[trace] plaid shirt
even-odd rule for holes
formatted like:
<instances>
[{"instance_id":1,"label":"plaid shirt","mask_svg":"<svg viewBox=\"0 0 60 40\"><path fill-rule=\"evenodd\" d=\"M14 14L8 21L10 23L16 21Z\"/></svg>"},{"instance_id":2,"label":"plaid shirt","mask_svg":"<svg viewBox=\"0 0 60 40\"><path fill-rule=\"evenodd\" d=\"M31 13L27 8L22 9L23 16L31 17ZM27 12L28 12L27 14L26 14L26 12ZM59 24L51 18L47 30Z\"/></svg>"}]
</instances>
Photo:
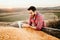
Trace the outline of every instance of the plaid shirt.
<instances>
[{"instance_id":1,"label":"plaid shirt","mask_svg":"<svg viewBox=\"0 0 60 40\"><path fill-rule=\"evenodd\" d=\"M34 27L35 25L37 30L41 30L41 29L47 25L45 24L43 15L41 15L41 14L37 12L38 13L36 13L34 18L31 17L33 16L30 16L29 25L33 26L31 25L34 24Z\"/></svg>"}]
</instances>

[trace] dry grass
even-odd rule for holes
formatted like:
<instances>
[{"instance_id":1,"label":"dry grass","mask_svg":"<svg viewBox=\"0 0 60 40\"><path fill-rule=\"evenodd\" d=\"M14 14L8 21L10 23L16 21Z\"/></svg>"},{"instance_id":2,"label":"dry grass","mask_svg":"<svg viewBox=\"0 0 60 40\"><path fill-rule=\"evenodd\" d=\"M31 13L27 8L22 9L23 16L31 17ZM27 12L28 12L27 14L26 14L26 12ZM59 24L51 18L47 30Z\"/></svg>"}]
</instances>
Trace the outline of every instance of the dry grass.
<instances>
[{"instance_id":1,"label":"dry grass","mask_svg":"<svg viewBox=\"0 0 60 40\"><path fill-rule=\"evenodd\" d=\"M20 28L8 27L0 27L0 40L60 40L58 38L51 36L41 31L37 31L33 29L29 28Z\"/></svg>"},{"instance_id":2,"label":"dry grass","mask_svg":"<svg viewBox=\"0 0 60 40\"><path fill-rule=\"evenodd\" d=\"M56 28L60 29L60 20L53 20L51 22L50 20L47 24L47 27Z\"/></svg>"}]
</instances>

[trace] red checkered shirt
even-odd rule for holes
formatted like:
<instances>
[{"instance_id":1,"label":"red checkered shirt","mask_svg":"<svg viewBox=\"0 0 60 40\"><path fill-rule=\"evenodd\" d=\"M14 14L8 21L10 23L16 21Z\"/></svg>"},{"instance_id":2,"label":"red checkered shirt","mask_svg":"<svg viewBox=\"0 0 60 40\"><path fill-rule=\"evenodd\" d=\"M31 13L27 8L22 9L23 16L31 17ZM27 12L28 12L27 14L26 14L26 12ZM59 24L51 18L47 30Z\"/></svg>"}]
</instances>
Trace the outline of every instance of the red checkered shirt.
<instances>
[{"instance_id":1,"label":"red checkered shirt","mask_svg":"<svg viewBox=\"0 0 60 40\"><path fill-rule=\"evenodd\" d=\"M44 16L40 14L42 13L40 13L36 12L35 17L34 15L34 19L32 16L30 16L29 25L33 26L31 25L34 24L34 27L35 25L37 30L40 30L47 25L46 24L44 21Z\"/></svg>"}]
</instances>

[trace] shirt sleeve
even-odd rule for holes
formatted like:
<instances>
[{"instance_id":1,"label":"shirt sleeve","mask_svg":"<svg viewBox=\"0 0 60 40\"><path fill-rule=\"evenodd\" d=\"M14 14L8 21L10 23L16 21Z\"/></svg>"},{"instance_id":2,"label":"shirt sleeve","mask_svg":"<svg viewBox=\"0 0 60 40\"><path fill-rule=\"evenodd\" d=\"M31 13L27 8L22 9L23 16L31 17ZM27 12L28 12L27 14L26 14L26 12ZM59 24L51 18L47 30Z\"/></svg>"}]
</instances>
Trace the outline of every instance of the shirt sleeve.
<instances>
[{"instance_id":1,"label":"shirt sleeve","mask_svg":"<svg viewBox=\"0 0 60 40\"><path fill-rule=\"evenodd\" d=\"M37 19L37 27L35 27L39 30L41 30L43 26L43 20L44 20L43 16L39 16Z\"/></svg>"},{"instance_id":2,"label":"shirt sleeve","mask_svg":"<svg viewBox=\"0 0 60 40\"><path fill-rule=\"evenodd\" d=\"M29 25L32 26L31 17L29 19Z\"/></svg>"}]
</instances>

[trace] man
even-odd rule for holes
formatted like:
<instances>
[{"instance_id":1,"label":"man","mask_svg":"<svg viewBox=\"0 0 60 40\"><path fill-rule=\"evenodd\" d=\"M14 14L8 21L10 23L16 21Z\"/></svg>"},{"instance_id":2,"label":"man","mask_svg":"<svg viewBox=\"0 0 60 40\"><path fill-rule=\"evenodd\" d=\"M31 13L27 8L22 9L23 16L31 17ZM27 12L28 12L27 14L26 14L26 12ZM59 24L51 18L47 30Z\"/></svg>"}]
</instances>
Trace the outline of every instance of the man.
<instances>
[{"instance_id":1,"label":"man","mask_svg":"<svg viewBox=\"0 0 60 40\"><path fill-rule=\"evenodd\" d=\"M35 29L36 28L38 30L42 30L42 28L46 26L45 21L44 23L44 18L42 14L36 11L36 8L33 6L32 6L28 8L28 11L30 15L29 23L27 24L23 23L18 21L17 23L11 25L15 26L13 25L18 24L17 26L19 26L19 28L24 27L31 27L32 26L33 28L33 25ZM21 26L21 24L22 24L22 25Z\"/></svg>"},{"instance_id":2,"label":"man","mask_svg":"<svg viewBox=\"0 0 60 40\"><path fill-rule=\"evenodd\" d=\"M42 28L46 26L45 21L44 23L44 18L42 14L37 12L35 7L33 6L32 6L28 8L28 11L30 15L29 24L31 27L32 25L36 27L37 30L42 30Z\"/></svg>"}]
</instances>

